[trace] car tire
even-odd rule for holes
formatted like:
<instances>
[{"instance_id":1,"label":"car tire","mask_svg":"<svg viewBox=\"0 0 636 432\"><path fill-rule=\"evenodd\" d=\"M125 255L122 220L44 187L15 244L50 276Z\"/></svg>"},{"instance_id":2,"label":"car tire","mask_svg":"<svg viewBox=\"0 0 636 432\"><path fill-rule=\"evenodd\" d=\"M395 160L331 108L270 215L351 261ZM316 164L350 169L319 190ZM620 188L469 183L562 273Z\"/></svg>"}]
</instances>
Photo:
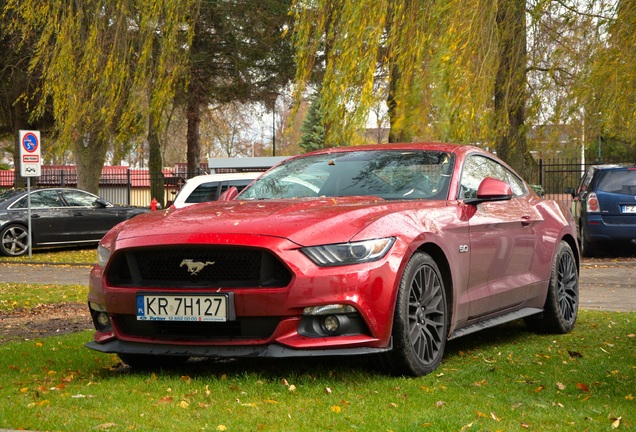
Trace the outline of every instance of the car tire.
<instances>
[{"instance_id":1,"label":"car tire","mask_svg":"<svg viewBox=\"0 0 636 432\"><path fill-rule=\"evenodd\" d=\"M581 228L580 231L579 240L581 256L589 258L596 256L596 249L587 239L584 228Z\"/></svg>"},{"instance_id":2,"label":"car tire","mask_svg":"<svg viewBox=\"0 0 636 432\"><path fill-rule=\"evenodd\" d=\"M9 224L0 231L0 254L7 256L21 256L28 252L28 232L27 228L19 224Z\"/></svg>"},{"instance_id":3,"label":"car tire","mask_svg":"<svg viewBox=\"0 0 636 432\"><path fill-rule=\"evenodd\" d=\"M174 368L182 365L186 363L189 357L185 356L152 355L140 354L130 354L120 353L118 356L122 362L134 369L145 369Z\"/></svg>"},{"instance_id":4,"label":"car tire","mask_svg":"<svg viewBox=\"0 0 636 432\"><path fill-rule=\"evenodd\" d=\"M562 334L570 332L573 328L578 314L579 299L578 270L574 254L570 246L565 241L561 241L557 248L553 262L544 311L540 318L527 317L525 321L528 328L536 332Z\"/></svg>"},{"instance_id":5,"label":"car tire","mask_svg":"<svg viewBox=\"0 0 636 432\"><path fill-rule=\"evenodd\" d=\"M385 355L384 367L394 374L403 375L420 376L434 371L439 365L442 359L448 334L449 319L444 280L436 263L428 254L421 252L416 252L411 258L406 266L400 282L399 290L397 295L393 325L393 349Z\"/></svg>"}]
</instances>

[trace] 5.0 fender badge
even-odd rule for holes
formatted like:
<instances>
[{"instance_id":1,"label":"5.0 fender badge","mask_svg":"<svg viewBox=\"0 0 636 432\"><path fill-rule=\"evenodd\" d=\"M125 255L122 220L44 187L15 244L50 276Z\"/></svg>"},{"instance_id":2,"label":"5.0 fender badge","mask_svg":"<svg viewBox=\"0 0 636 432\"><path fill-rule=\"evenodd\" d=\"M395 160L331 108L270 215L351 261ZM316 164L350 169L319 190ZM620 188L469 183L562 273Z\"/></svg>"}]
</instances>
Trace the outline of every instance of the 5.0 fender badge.
<instances>
[{"instance_id":1,"label":"5.0 fender badge","mask_svg":"<svg viewBox=\"0 0 636 432\"><path fill-rule=\"evenodd\" d=\"M185 259L181 262L180 267L187 266L187 270L191 275L195 275L208 265L213 265L216 263L214 262L209 262L211 261L203 262L195 262L191 259Z\"/></svg>"}]
</instances>

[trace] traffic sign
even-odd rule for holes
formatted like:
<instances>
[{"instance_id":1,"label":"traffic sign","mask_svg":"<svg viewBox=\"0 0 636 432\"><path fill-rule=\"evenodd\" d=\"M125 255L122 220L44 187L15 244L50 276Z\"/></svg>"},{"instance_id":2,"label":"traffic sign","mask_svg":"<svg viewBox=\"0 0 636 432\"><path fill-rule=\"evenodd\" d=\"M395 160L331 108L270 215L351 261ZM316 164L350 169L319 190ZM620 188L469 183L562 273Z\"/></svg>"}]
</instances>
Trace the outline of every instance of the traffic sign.
<instances>
[{"instance_id":1,"label":"traffic sign","mask_svg":"<svg viewBox=\"0 0 636 432\"><path fill-rule=\"evenodd\" d=\"M41 158L40 131L19 130L19 137L21 145L20 148L21 176L26 177L39 177L41 174Z\"/></svg>"}]
</instances>

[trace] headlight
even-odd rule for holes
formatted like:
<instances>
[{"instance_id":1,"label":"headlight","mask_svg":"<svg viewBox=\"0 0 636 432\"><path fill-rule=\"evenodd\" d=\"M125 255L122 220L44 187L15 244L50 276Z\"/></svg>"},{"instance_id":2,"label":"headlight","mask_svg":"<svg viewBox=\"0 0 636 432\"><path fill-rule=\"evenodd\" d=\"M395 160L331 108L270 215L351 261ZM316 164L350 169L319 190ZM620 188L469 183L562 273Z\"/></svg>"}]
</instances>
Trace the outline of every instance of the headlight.
<instances>
[{"instance_id":1,"label":"headlight","mask_svg":"<svg viewBox=\"0 0 636 432\"><path fill-rule=\"evenodd\" d=\"M97 250L97 264L102 267L105 267L108 261L110 254L111 250L99 244Z\"/></svg>"},{"instance_id":2,"label":"headlight","mask_svg":"<svg viewBox=\"0 0 636 432\"><path fill-rule=\"evenodd\" d=\"M318 266L335 266L355 264L373 261L380 259L388 252L395 240L394 238L383 238L346 243L307 247L300 250Z\"/></svg>"}]
</instances>

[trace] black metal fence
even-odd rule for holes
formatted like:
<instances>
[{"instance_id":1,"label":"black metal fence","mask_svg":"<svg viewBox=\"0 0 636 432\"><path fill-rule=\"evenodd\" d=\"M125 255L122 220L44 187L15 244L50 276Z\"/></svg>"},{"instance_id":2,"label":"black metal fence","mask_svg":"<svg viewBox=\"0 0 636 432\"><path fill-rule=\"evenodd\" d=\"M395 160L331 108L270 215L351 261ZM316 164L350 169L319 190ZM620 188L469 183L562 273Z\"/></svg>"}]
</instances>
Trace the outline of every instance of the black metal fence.
<instances>
[{"instance_id":1,"label":"black metal fence","mask_svg":"<svg viewBox=\"0 0 636 432\"><path fill-rule=\"evenodd\" d=\"M564 202L569 206L572 200L572 196L564 191L567 188L576 188L588 167L599 163L595 161L582 163L581 159L571 158L557 158L555 159L539 160L539 183L545 191L546 198L556 199ZM624 164L634 164L634 159L615 159L604 161L601 163Z\"/></svg>"}]
</instances>

